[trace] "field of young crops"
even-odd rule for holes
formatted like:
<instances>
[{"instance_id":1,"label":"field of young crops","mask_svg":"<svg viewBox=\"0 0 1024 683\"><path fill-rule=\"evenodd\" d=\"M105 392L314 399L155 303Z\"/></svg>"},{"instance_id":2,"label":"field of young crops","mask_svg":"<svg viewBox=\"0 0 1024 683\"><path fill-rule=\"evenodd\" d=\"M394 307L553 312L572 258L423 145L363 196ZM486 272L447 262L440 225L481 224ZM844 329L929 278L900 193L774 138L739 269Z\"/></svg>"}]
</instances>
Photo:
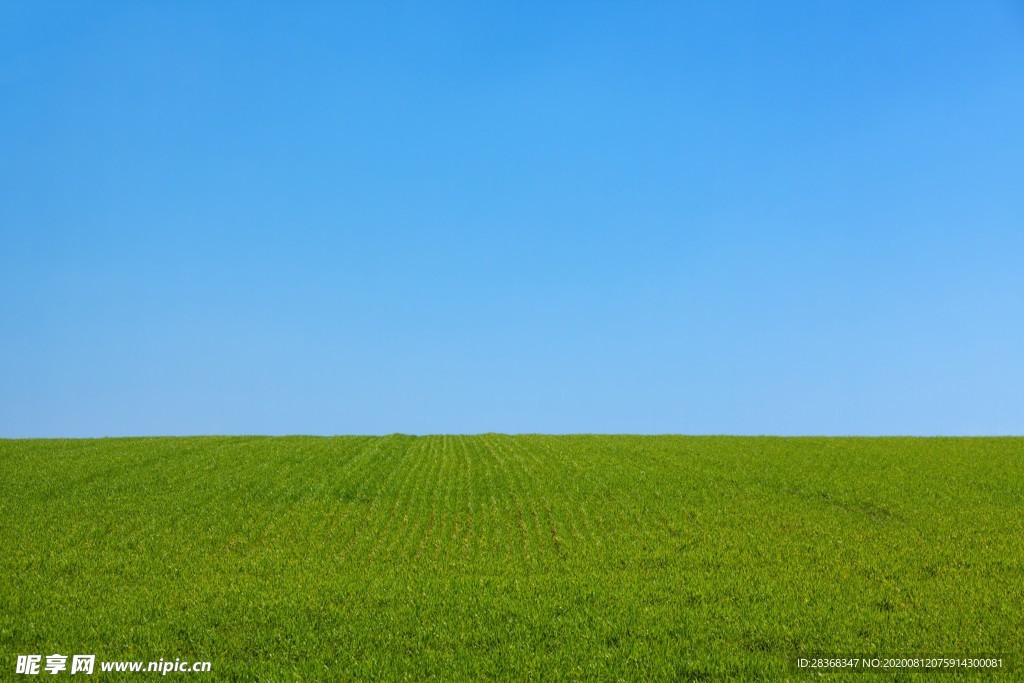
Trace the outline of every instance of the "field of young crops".
<instances>
[{"instance_id":1,"label":"field of young crops","mask_svg":"<svg viewBox=\"0 0 1024 683\"><path fill-rule=\"evenodd\" d=\"M193 680L304 681L347 679L653 680L801 677L792 667L797 655L1003 655L1008 663L1021 655L1024 635L1024 439L780 438L588 436L488 436L285 438L226 437L0 441L0 680L13 679L17 655L91 653L99 660L208 660L211 673L170 675Z\"/></svg>"}]
</instances>

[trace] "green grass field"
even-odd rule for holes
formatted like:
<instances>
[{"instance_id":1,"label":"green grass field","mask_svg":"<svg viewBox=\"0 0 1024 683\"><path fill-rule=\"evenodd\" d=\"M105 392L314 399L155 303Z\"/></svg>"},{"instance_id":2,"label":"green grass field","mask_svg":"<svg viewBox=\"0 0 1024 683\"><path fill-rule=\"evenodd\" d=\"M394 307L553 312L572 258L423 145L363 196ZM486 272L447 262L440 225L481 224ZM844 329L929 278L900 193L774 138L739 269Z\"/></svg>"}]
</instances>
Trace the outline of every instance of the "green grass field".
<instances>
[{"instance_id":1,"label":"green grass field","mask_svg":"<svg viewBox=\"0 0 1024 683\"><path fill-rule=\"evenodd\" d=\"M1012 666L1024 645L1024 438L783 438L580 436L393 437L157 438L82 440L0 440L0 626L1 680L13 679L18 654L91 653L99 660L209 659L211 674L168 674L177 679L259 681L378 680L648 680L806 678L792 667L797 655L1003 655ZM137 674L125 680L152 680L155 674Z\"/></svg>"}]
</instances>

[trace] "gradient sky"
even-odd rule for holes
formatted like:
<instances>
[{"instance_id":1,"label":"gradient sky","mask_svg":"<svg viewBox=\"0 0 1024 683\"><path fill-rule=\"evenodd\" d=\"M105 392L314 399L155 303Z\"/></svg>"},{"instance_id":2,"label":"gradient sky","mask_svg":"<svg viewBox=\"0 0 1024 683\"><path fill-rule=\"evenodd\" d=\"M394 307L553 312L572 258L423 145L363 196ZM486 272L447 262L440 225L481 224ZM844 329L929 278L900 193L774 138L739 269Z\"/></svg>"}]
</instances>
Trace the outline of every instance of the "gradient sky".
<instances>
[{"instance_id":1,"label":"gradient sky","mask_svg":"<svg viewBox=\"0 0 1024 683\"><path fill-rule=\"evenodd\" d=\"M651 2L51 3L0 3L0 437L242 433L594 432L788 434L1024 434L1024 6L1019 2Z\"/></svg>"}]
</instances>

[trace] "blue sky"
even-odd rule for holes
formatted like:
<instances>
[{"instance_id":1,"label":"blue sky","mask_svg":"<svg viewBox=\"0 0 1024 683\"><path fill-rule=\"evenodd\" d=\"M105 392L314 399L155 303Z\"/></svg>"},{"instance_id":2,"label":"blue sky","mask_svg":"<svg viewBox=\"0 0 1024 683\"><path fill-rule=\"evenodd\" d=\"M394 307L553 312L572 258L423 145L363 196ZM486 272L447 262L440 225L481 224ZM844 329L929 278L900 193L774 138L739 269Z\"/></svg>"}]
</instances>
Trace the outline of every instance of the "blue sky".
<instances>
[{"instance_id":1,"label":"blue sky","mask_svg":"<svg viewBox=\"0 0 1024 683\"><path fill-rule=\"evenodd\" d=\"M717 3L250 3L0 3L0 437L243 433L602 432L780 434L1024 434L1024 8L1017 2L855 2Z\"/></svg>"}]
</instances>

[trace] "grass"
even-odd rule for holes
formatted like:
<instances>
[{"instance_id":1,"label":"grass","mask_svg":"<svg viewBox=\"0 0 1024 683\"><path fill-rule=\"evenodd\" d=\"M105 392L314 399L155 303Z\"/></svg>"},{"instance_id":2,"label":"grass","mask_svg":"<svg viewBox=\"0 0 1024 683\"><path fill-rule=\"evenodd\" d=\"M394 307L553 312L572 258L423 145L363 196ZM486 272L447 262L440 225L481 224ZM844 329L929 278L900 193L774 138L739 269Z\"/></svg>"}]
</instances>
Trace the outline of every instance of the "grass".
<instances>
[{"instance_id":1,"label":"grass","mask_svg":"<svg viewBox=\"0 0 1024 683\"><path fill-rule=\"evenodd\" d=\"M280 681L347 680L649 680L801 678L791 664L797 655L1003 654L1012 663L1024 641L1024 438L778 438L590 436L487 436L284 438L205 437L80 440L0 440L0 678L12 677L17 654L94 653L98 660L209 659L213 673L168 675L199 680Z\"/></svg>"}]
</instances>

